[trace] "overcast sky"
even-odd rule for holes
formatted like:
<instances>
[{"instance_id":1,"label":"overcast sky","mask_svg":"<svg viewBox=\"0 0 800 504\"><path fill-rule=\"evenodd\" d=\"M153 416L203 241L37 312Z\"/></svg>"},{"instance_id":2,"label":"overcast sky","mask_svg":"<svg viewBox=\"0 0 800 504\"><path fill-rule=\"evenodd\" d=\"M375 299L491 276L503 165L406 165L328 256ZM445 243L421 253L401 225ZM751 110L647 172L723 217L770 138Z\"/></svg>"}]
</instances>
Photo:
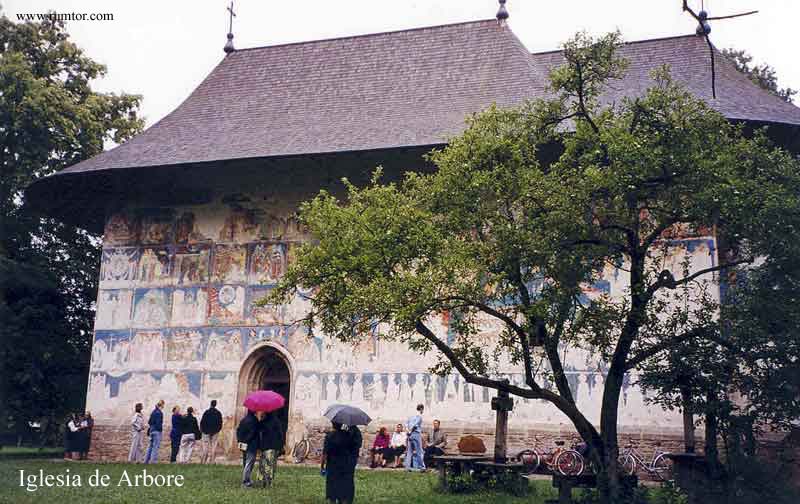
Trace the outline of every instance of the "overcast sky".
<instances>
[{"instance_id":1,"label":"overcast sky","mask_svg":"<svg viewBox=\"0 0 800 504\"><path fill-rule=\"evenodd\" d=\"M114 21L72 21L67 24L72 39L93 58L107 65L108 75L94 86L99 90L140 94L144 96L142 111L149 126L180 104L222 58L228 22L225 0L1 0L4 14L15 20L17 13L46 12L113 13ZM498 0L239 0L235 2L234 41L237 48L251 47L427 26L495 17ZM507 0L511 29L532 52L555 49L575 32L584 29L593 34L601 34L618 28L626 41L694 33L695 21L681 10L681 0ZM705 6L712 16L759 9L759 14L743 18L712 22L712 41L720 48L733 47L746 49L760 62L767 62L777 69L780 85L800 89L800 67L798 63L800 0L705 0ZM690 6L699 7L701 0L690 0Z\"/></svg>"}]
</instances>

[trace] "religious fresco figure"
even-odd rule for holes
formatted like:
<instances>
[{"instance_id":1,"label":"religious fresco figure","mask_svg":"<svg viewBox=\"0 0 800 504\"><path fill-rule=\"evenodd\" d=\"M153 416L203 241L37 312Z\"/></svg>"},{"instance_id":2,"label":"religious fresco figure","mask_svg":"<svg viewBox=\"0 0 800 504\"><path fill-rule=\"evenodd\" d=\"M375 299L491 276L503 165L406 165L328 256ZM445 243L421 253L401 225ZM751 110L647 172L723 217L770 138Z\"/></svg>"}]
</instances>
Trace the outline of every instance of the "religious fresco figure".
<instances>
[{"instance_id":1,"label":"religious fresco figure","mask_svg":"<svg viewBox=\"0 0 800 504\"><path fill-rule=\"evenodd\" d=\"M176 221L176 235L175 240L177 244L186 244L211 241L209 237L207 237L200 232L196 225L196 218L194 213L190 211L183 211Z\"/></svg>"},{"instance_id":2,"label":"religious fresco figure","mask_svg":"<svg viewBox=\"0 0 800 504\"><path fill-rule=\"evenodd\" d=\"M252 284L273 284L278 282L284 275L288 264L287 257L287 245L282 243L256 243L248 245L248 281Z\"/></svg>"},{"instance_id":3,"label":"religious fresco figure","mask_svg":"<svg viewBox=\"0 0 800 504\"><path fill-rule=\"evenodd\" d=\"M108 220L104 229L103 242L104 245L118 245L116 246L135 245L138 243L139 235L139 221L133 216L125 212L120 212L111 215Z\"/></svg>"},{"instance_id":4,"label":"religious fresco figure","mask_svg":"<svg viewBox=\"0 0 800 504\"><path fill-rule=\"evenodd\" d=\"M205 324L208 308L208 292L206 288L193 287L195 288L177 288L173 291L172 312L172 325L177 327L186 326L199 326Z\"/></svg>"},{"instance_id":5,"label":"religious fresco figure","mask_svg":"<svg viewBox=\"0 0 800 504\"><path fill-rule=\"evenodd\" d=\"M140 242L143 244L149 244L164 245L173 243L174 237L174 222L171 210L162 211L157 210L155 211L147 211L141 218L141 227Z\"/></svg>"},{"instance_id":6,"label":"religious fresco figure","mask_svg":"<svg viewBox=\"0 0 800 504\"><path fill-rule=\"evenodd\" d=\"M95 370L99 370L104 368L104 361L105 357L108 353L108 348L106 342L103 340L98 340L96 339L93 344L91 356L90 369Z\"/></svg>"},{"instance_id":7,"label":"religious fresco figure","mask_svg":"<svg viewBox=\"0 0 800 504\"><path fill-rule=\"evenodd\" d=\"M130 366L136 369L159 370L164 369L164 342L161 331L136 331L131 340L129 350L129 362Z\"/></svg>"},{"instance_id":8,"label":"religious fresco figure","mask_svg":"<svg viewBox=\"0 0 800 504\"><path fill-rule=\"evenodd\" d=\"M246 247L242 245L223 245L215 244L212 262L212 277L213 281L221 283L244 283L246 280Z\"/></svg>"},{"instance_id":9,"label":"religious fresco figure","mask_svg":"<svg viewBox=\"0 0 800 504\"><path fill-rule=\"evenodd\" d=\"M328 374L326 383L325 387L326 397L326 401L328 405L334 404L338 402L338 396L339 388L335 380L336 375L332 374Z\"/></svg>"},{"instance_id":10,"label":"religious fresco figure","mask_svg":"<svg viewBox=\"0 0 800 504\"><path fill-rule=\"evenodd\" d=\"M119 290L99 290L98 297L95 324L95 329L120 329L129 327L130 324L133 292L127 289Z\"/></svg>"},{"instance_id":11,"label":"religious fresco figure","mask_svg":"<svg viewBox=\"0 0 800 504\"><path fill-rule=\"evenodd\" d=\"M386 400L386 395L384 390L382 373L374 373L372 383L370 387L371 395L371 406L373 410L380 409L384 407Z\"/></svg>"},{"instance_id":12,"label":"religious fresco figure","mask_svg":"<svg viewBox=\"0 0 800 504\"><path fill-rule=\"evenodd\" d=\"M170 283L171 279L171 257L168 249L164 248L144 248L141 253L138 269L138 281L139 285L165 285Z\"/></svg>"},{"instance_id":13,"label":"religious fresco figure","mask_svg":"<svg viewBox=\"0 0 800 504\"><path fill-rule=\"evenodd\" d=\"M136 278L137 268L139 257L139 249L104 249L102 253L100 279L100 288L130 287L132 283Z\"/></svg>"},{"instance_id":14,"label":"religious fresco figure","mask_svg":"<svg viewBox=\"0 0 800 504\"><path fill-rule=\"evenodd\" d=\"M298 406L305 414L318 415L321 408L320 399L321 385L319 377L317 373L300 373L297 378L295 388L295 397L298 402Z\"/></svg>"},{"instance_id":15,"label":"religious fresco figure","mask_svg":"<svg viewBox=\"0 0 800 504\"><path fill-rule=\"evenodd\" d=\"M238 324L242 323L244 319L245 289L241 286L224 285L220 287L210 287L209 292L208 315L208 323L216 325L223 325Z\"/></svg>"},{"instance_id":16,"label":"religious fresco figure","mask_svg":"<svg viewBox=\"0 0 800 504\"><path fill-rule=\"evenodd\" d=\"M173 271L173 275L178 285L188 285L203 284L207 282L209 274L210 250L209 245L187 245L176 247L173 260L174 264Z\"/></svg>"},{"instance_id":17,"label":"religious fresco figure","mask_svg":"<svg viewBox=\"0 0 800 504\"><path fill-rule=\"evenodd\" d=\"M137 289L134 294L133 327L149 328L162 327L168 324L171 312L171 294L170 289Z\"/></svg>"},{"instance_id":18,"label":"religious fresco figure","mask_svg":"<svg viewBox=\"0 0 800 504\"><path fill-rule=\"evenodd\" d=\"M177 366L184 367L197 361L202 361L203 344L205 339L202 330L198 329L173 329L166 343L166 362L173 363L172 368Z\"/></svg>"},{"instance_id":19,"label":"religious fresco figure","mask_svg":"<svg viewBox=\"0 0 800 504\"><path fill-rule=\"evenodd\" d=\"M409 382L409 375L405 373L400 375L399 392L399 400L401 404L411 404L412 400L412 391Z\"/></svg>"},{"instance_id":20,"label":"religious fresco figure","mask_svg":"<svg viewBox=\"0 0 800 504\"><path fill-rule=\"evenodd\" d=\"M353 383L350 396L351 398L351 403L358 407L364 406L365 402L363 382L363 376L359 373L355 373L353 377Z\"/></svg>"},{"instance_id":21,"label":"religious fresco figure","mask_svg":"<svg viewBox=\"0 0 800 504\"><path fill-rule=\"evenodd\" d=\"M258 226L256 216L257 210L238 208L233 208L225 219L218 236L218 241L223 242L227 242L244 243L254 241L257 237Z\"/></svg>"},{"instance_id":22,"label":"religious fresco figure","mask_svg":"<svg viewBox=\"0 0 800 504\"><path fill-rule=\"evenodd\" d=\"M419 403L424 404L429 407L430 403L430 398L428 397L426 392L425 375L421 373L417 373L415 378L415 382L411 388L412 395L411 400L414 403Z\"/></svg>"}]
</instances>

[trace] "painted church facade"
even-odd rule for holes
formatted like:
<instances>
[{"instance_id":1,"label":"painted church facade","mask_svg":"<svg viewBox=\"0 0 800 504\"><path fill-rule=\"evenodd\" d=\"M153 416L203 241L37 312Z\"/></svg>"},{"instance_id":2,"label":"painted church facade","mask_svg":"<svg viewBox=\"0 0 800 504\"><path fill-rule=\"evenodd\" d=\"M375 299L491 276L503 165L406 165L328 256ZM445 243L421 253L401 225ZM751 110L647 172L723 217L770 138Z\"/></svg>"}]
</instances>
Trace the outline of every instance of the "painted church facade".
<instances>
[{"instance_id":1,"label":"painted church facade","mask_svg":"<svg viewBox=\"0 0 800 504\"><path fill-rule=\"evenodd\" d=\"M215 399L225 418L222 445L228 457L236 458L234 426L243 413L242 400L250 389L271 388L286 396L287 445L307 435L318 445L326 406L340 401L360 406L372 416L367 441L376 429L408 418L417 403L426 404L426 419L438 418L455 439L462 433L493 436L492 391L465 383L457 373L439 377L429 372L436 355L418 355L401 344L383 341L371 333L354 347L334 340L297 322L309 308L303 293L283 307L256 307L294 260L298 245L311 239L296 218L298 206L324 189L341 195L343 175L363 184L380 164L389 180L409 170L431 170L422 155L463 130L466 117L491 105L512 106L546 95L547 73L564 61L559 51L531 55L504 21L488 20L343 38L230 51L198 88L171 114L126 143L34 183L25 197L42 211L103 235L102 259L86 406L96 420L90 457L119 461L127 455L133 405L141 401L148 413L158 400L202 411ZM703 38L692 35L625 44L619 51L631 62L626 76L607 91L606 102L643 93L651 83L650 70L663 64L672 65L674 78L732 120L773 125L772 130L798 150L800 110L761 90L721 57L716 58L717 98L710 96L708 48ZM622 436L677 441L681 423L678 415L648 404L633 375L627 376L619 412ZM546 401L517 399L509 416L510 451L534 444L534 438L568 438L573 431L569 421ZM579 407L594 423L599 421L605 365L586 351L565 348L565 368ZM716 264L718 247L709 230L670 243L675 269L687 259L694 271ZM586 287L585 297L620 295L628 286L624 268L608 266L603 280ZM493 372L521 385L522 369L501 361ZM452 336L447 313L430 323L444 340ZM487 322L480 335L490 345L501 329Z\"/></svg>"}]
</instances>

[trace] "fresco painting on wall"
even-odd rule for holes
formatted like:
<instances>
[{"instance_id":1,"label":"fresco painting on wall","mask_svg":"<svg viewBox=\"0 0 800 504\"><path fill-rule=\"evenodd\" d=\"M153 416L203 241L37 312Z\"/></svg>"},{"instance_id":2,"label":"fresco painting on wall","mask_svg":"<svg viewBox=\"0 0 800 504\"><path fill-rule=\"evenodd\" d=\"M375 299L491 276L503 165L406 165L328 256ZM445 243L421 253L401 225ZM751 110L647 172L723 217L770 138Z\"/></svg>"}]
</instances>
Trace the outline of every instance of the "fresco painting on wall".
<instances>
[{"instance_id":1,"label":"fresco painting on wall","mask_svg":"<svg viewBox=\"0 0 800 504\"><path fill-rule=\"evenodd\" d=\"M287 255L287 245L282 243L257 243L248 245L248 282L251 284L272 284L276 283L284 276L288 264Z\"/></svg>"},{"instance_id":2,"label":"fresco painting on wall","mask_svg":"<svg viewBox=\"0 0 800 504\"><path fill-rule=\"evenodd\" d=\"M166 343L166 356L167 366L171 368L178 367L186 367L197 361L201 361L203 356L204 334L202 329L173 329Z\"/></svg>"},{"instance_id":3,"label":"fresco painting on wall","mask_svg":"<svg viewBox=\"0 0 800 504\"><path fill-rule=\"evenodd\" d=\"M270 287L248 287L246 294L246 308L245 315L248 323L258 325L276 325L283 324L285 319L284 314L286 310L285 306L281 305L271 305L257 306L255 303L268 295L272 288Z\"/></svg>"},{"instance_id":4,"label":"fresco painting on wall","mask_svg":"<svg viewBox=\"0 0 800 504\"><path fill-rule=\"evenodd\" d=\"M210 239L202 234L198 229L196 225L196 218L194 213L189 211L185 211L176 219L176 235L175 240L177 244L194 244L194 243L210 241Z\"/></svg>"},{"instance_id":5,"label":"fresco painting on wall","mask_svg":"<svg viewBox=\"0 0 800 504\"><path fill-rule=\"evenodd\" d=\"M120 290L100 290L98 294L97 309L97 314L95 320L95 329L120 329L129 327L131 315L132 301L132 297L133 291L128 289Z\"/></svg>"},{"instance_id":6,"label":"fresco painting on wall","mask_svg":"<svg viewBox=\"0 0 800 504\"><path fill-rule=\"evenodd\" d=\"M109 288L130 287L136 278L138 261L140 253L138 249L132 248L127 248L115 249L103 249L101 262L100 285L101 288Z\"/></svg>"},{"instance_id":7,"label":"fresco painting on wall","mask_svg":"<svg viewBox=\"0 0 800 504\"><path fill-rule=\"evenodd\" d=\"M103 246L113 245L116 246L135 245L138 241L139 237L139 220L127 213L122 212L111 215L106 224L103 239Z\"/></svg>"},{"instance_id":8,"label":"fresco painting on wall","mask_svg":"<svg viewBox=\"0 0 800 504\"><path fill-rule=\"evenodd\" d=\"M128 365L130 341L130 331L126 330L123 331L118 330L114 331L95 331L95 338L92 349L92 356L91 367L95 370L113 371L126 369Z\"/></svg>"},{"instance_id":9,"label":"fresco painting on wall","mask_svg":"<svg viewBox=\"0 0 800 504\"><path fill-rule=\"evenodd\" d=\"M148 285L157 286L168 285L171 280L171 255L169 250L163 247L155 248L149 247L142 250L139 262L138 275L137 277L139 285Z\"/></svg>"},{"instance_id":10,"label":"fresco painting on wall","mask_svg":"<svg viewBox=\"0 0 800 504\"><path fill-rule=\"evenodd\" d=\"M213 367L222 363L232 363L238 367L243 356L243 344L242 329L236 328L221 329L210 329L205 349L204 359Z\"/></svg>"},{"instance_id":11,"label":"fresco painting on wall","mask_svg":"<svg viewBox=\"0 0 800 504\"><path fill-rule=\"evenodd\" d=\"M141 330L135 331L130 343L128 363L136 369L145 370L159 370L164 369L164 338L160 330Z\"/></svg>"},{"instance_id":12,"label":"fresco painting on wall","mask_svg":"<svg viewBox=\"0 0 800 504\"><path fill-rule=\"evenodd\" d=\"M134 295L133 326L143 328L156 328L165 326L169 323L171 308L171 289L160 288L162 289L136 289Z\"/></svg>"},{"instance_id":13,"label":"fresco painting on wall","mask_svg":"<svg viewBox=\"0 0 800 504\"><path fill-rule=\"evenodd\" d=\"M168 209L164 210L144 210L141 219L141 231L140 242L143 244L166 245L174 242L174 212Z\"/></svg>"},{"instance_id":14,"label":"fresco painting on wall","mask_svg":"<svg viewBox=\"0 0 800 504\"><path fill-rule=\"evenodd\" d=\"M201 287L189 287L185 288L175 288L173 292L172 313L171 324L176 327L187 326L200 326L205 324L208 307L208 289Z\"/></svg>"},{"instance_id":15,"label":"fresco painting on wall","mask_svg":"<svg viewBox=\"0 0 800 504\"><path fill-rule=\"evenodd\" d=\"M177 285L188 285L201 284L208 281L208 273L210 258L210 245L183 245L176 247L174 257L174 265L173 270Z\"/></svg>"},{"instance_id":16,"label":"fresco painting on wall","mask_svg":"<svg viewBox=\"0 0 800 504\"><path fill-rule=\"evenodd\" d=\"M244 283L246 280L246 247L242 245L216 245L214 249L213 262L213 271L212 278L214 282L223 283Z\"/></svg>"},{"instance_id":17,"label":"fresco painting on wall","mask_svg":"<svg viewBox=\"0 0 800 504\"><path fill-rule=\"evenodd\" d=\"M210 287L209 292L208 315L208 320L210 324L219 325L234 325L241 324L244 318L245 290L243 286L223 285L225 286Z\"/></svg>"},{"instance_id":18,"label":"fresco painting on wall","mask_svg":"<svg viewBox=\"0 0 800 504\"><path fill-rule=\"evenodd\" d=\"M251 209L239 208L233 208L227 216L220 231L218 241L223 242L245 243L253 241L257 239L258 229L257 215L260 211Z\"/></svg>"}]
</instances>

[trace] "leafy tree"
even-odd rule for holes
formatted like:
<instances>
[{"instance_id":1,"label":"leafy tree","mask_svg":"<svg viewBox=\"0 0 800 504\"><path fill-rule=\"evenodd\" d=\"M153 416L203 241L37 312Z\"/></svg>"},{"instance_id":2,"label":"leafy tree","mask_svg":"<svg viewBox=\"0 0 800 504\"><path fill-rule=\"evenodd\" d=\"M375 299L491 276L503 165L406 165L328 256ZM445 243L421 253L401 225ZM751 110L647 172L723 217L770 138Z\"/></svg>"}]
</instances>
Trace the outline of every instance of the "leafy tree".
<instances>
[{"instance_id":1,"label":"leafy tree","mask_svg":"<svg viewBox=\"0 0 800 504\"><path fill-rule=\"evenodd\" d=\"M101 152L105 141L121 142L141 130L142 124L136 113L140 100L139 96L96 93L91 87L90 82L105 73L105 67L91 59L70 41L63 22L49 19L38 23L14 23L3 15L0 19L0 211L0 259L2 263L0 302L3 323L0 329L0 363L4 370L0 384L5 410L3 421L21 429L32 419L55 419L69 409L82 407L89 359L99 259L99 239L81 229L33 214L25 204L23 190L31 182Z\"/></svg>"},{"instance_id":2,"label":"leafy tree","mask_svg":"<svg viewBox=\"0 0 800 504\"><path fill-rule=\"evenodd\" d=\"M564 46L565 65L551 72L552 97L507 110L492 108L469 119L466 131L429 156L438 169L432 174L408 173L402 183L382 183L379 170L370 185L361 189L347 182L344 201L324 191L300 209L315 242L302 247L283 281L263 303L283 303L300 287L311 290L311 309L306 322L343 341L357 341L378 321L382 337L402 341L418 352L436 351L438 362L433 371L445 373L454 367L468 382L526 398L547 400L567 416L590 448L600 471L603 502L619 502L617 425L620 395L627 374L652 357L687 341L700 340L714 315L714 274L768 252L776 233L788 240L798 222L798 161L772 145L762 132L751 138L670 79L667 68L654 72L652 88L642 97L608 105L599 99L607 80L622 76L627 63L615 54L620 36L613 34L596 41L580 34ZM601 358L607 370L599 429L579 410L569 384L561 351L566 348L584 348ZM742 238L741 259L705 267L693 263L676 238L708 234L715 224ZM625 290L587 300L585 288L607 277L614 265L630 280ZM501 361L523 368L526 382L521 386L491 377ZM455 337L448 343L431 326L436 317L454 312ZM498 337L489 339L480 329L487 322L503 328Z\"/></svg>"},{"instance_id":3,"label":"leafy tree","mask_svg":"<svg viewBox=\"0 0 800 504\"><path fill-rule=\"evenodd\" d=\"M768 64L752 65L753 57L745 51L729 48L723 49L722 53L732 61L738 70L746 75L756 84L787 102L793 102L793 96L797 94L797 90L787 87L782 89L779 85L775 69Z\"/></svg>"}]
</instances>

